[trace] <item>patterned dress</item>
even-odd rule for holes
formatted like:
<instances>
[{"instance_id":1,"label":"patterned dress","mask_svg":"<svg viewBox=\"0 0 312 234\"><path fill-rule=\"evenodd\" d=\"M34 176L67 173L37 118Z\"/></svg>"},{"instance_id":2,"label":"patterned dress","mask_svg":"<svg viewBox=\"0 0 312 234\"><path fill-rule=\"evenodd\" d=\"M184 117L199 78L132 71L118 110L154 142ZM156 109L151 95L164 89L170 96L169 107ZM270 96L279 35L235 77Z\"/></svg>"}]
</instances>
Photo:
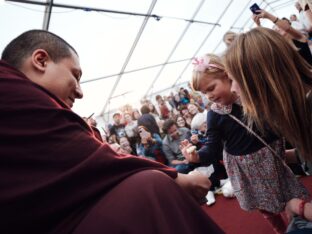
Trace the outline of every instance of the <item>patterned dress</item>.
<instances>
[{"instance_id":1,"label":"patterned dress","mask_svg":"<svg viewBox=\"0 0 312 234\"><path fill-rule=\"evenodd\" d=\"M276 152L279 157L273 154L269 148L265 146L256 151L249 154L241 155L232 155L224 150L223 155L225 166L236 196L242 209L247 210L259 209L274 213L279 213L283 211L287 202L288 201L293 198L307 199L309 196L307 191L301 183L297 179L288 166L284 163L285 151L283 140L277 140L269 144L272 149ZM232 105L228 106L223 106L212 104L211 110L221 115L227 115L231 113L232 109Z\"/></svg>"}]
</instances>

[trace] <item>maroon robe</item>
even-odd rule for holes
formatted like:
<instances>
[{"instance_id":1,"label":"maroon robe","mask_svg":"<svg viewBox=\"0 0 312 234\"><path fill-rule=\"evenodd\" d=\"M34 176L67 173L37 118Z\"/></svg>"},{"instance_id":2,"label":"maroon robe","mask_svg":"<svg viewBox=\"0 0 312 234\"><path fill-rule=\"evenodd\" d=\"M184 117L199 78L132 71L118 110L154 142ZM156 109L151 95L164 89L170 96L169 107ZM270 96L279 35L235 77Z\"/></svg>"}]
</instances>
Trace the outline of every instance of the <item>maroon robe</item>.
<instances>
[{"instance_id":1,"label":"maroon robe","mask_svg":"<svg viewBox=\"0 0 312 234\"><path fill-rule=\"evenodd\" d=\"M143 186L140 173L155 170L161 171L169 176L158 173L161 181L168 177L176 178L177 172L158 163L131 156L121 156L115 153L108 145L96 140L89 126L64 103L45 89L32 82L21 73L0 60L0 233L72 233L75 229L76 233L115 233L120 232L113 223L100 215L94 218L94 214L99 214L97 209L109 216L117 216L121 213L123 208L104 206L110 200L109 204L119 204L118 199L124 196L127 200L120 203L125 205L141 199L151 201L162 201L156 193L163 193L166 197L166 189L160 187L156 189ZM173 191L177 194L181 193L182 197L172 198L182 201L181 207L182 217L166 222L155 229L162 233L166 233L174 225L178 225L184 218L186 224L180 226L205 232L217 233L221 231L193 201L188 194L184 193L175 183L163 182L168 185L168 191ZM119 220L126 225L121 229L127 233L139 233L140 228L131 219L145 217L149 212L156 212L154 217L161 216L167 211L178 216L175 199L172 207L162 207L163 202L152 203L147 206L141 204L135 215L142 214L142 217L131 217ZM124 214L132 214L129 206ZM144 227L151 227L147 220ZM201 220L200 224L191 219ZM142 189L147 191L137 194ZM146 178L145 184L150 184ZM181 233L178 228L175 233Z\"/></svg>"}]
</instances>

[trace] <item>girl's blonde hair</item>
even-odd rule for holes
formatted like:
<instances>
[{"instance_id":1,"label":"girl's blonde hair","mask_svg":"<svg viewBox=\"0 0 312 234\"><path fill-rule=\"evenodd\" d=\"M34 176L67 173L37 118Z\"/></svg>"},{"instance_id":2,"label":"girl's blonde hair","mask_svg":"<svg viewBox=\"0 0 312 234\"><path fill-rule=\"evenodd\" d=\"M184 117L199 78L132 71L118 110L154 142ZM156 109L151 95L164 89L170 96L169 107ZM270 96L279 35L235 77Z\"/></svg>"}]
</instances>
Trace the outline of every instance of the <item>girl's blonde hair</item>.
<instances>
[{"instance_id":1,"label":"girl's blonde hair","mask_svg":"<svg viewBox=\"0 0 312 234\"><path fill-rule=\"evenodd\" d=\"M305 159L312 159L312 146L311 109L306 98L306 92L312 88L312 78L311 67L287 41L283 37L273 30L259 27L240 35L228 50L224 59L226 70L237 82L241 90L241 99L246 117L251 127L254 123L262 130L268 125L273 131L280 135L285 137L289 142L301 152Z\"/></svg>"},{"instance_id":2,"label":"girl's blonde hair","mask_svg":"<svg viewBox=\"0 0 312 234\"><path fill-rule=\"evenodd\" d=\"M192 78L191 86L193 90L198 91L200 90L200 84L201 80L205 78L206 75L210 75L218 79L224 78L225 74L225 69L223 64L221 58L216 55L212 54L207 54L200 58L196 58L194 61L194 67L193 71Z\"/></svg>"}]
</instances>

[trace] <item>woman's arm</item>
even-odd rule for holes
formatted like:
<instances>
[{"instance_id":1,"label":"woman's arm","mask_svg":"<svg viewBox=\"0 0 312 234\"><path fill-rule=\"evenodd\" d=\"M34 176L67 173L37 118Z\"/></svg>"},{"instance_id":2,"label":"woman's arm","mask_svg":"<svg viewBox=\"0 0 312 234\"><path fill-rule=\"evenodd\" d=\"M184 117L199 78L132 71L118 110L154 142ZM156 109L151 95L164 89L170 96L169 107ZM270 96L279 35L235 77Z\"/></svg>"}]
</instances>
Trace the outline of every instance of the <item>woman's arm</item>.
<instances>
[{"instance_id":1,"label":"woman's arm","mask_svg":"<svg viewBox=\"0 0 312 234\"><path fill-rule=\"evenodd\" d=\"M291 26L287 20L284 20L280 19L277 17L264 10L258 10L259 14L255 15L253 15L253 18L256 23L259 22L259 26L260 24L260 18L268 19L269 20L281 29L286 32L290 34L292 38L302 42L306 42L306 37L304 34L297 30L292 27Z\"/></svg>"}]
</instances>

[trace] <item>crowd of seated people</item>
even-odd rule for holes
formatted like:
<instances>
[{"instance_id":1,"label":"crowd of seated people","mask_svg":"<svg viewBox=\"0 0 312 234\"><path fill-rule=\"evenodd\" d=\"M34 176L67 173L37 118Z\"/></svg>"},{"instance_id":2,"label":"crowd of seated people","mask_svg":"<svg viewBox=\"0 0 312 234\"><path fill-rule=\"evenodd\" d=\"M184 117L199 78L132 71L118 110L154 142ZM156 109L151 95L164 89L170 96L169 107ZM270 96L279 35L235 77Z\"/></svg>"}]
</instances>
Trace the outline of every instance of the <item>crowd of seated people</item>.
<instances>
[{"instance_id":1,"label":"crowd of seated people","mask_svg":"<svg viewBox=\"0 0 312 234\"><path fill-rule=\"evenodd\" d=\"M191 163L186 160L181 151L180 146L182 141L187 140L191 142L198 150L204 145L206 140L206 128L207 112L209 109L210 103L204 95L189 89L181 87L175 95L172 91L168 96L155 95L154 102L146 98L141 100L141 106L137 109L127 104L112 115L112 121L105 129L105 134L102 134L102 140L107 142L118 152L124 154L130 154L149 159L174 168L179 172L186 174L192 171L201 165L197 163ZM213 165L214 171L210 177L212 183L211 192L220 186L220 180L227 178L226 172L222 163L222 155L218 163ZM208 201L209 205L214 203L214 197L210 193ZM96 121L91 117L88 123L92 120L96 127Z\"/></svg>"}]
</instances>

